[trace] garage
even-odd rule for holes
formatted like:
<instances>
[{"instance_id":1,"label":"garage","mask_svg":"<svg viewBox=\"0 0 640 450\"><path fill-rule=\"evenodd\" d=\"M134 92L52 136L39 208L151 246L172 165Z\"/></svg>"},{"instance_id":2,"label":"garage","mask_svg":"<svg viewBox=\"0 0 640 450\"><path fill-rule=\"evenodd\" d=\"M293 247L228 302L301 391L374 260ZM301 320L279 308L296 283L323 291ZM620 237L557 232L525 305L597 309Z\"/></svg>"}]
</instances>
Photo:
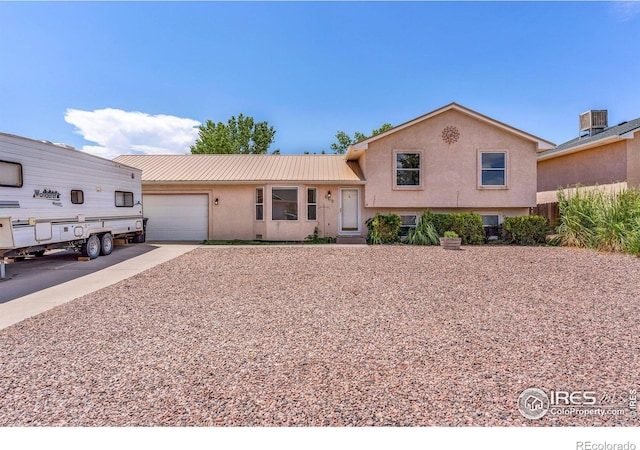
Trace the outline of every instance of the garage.
<instances>
[{"instance_id":1,"label":"garage","mask_svg":"<svg viewBox=\"0 0 640 450\"><path fill-rule=\"evenodd\" d=\"M147 240L170 241L200 241L208 238L208 194L193 194L159 195L145 194L143 198L143 209L144 217L148 218L146 230Z\"/></svg>"}]
</instances>

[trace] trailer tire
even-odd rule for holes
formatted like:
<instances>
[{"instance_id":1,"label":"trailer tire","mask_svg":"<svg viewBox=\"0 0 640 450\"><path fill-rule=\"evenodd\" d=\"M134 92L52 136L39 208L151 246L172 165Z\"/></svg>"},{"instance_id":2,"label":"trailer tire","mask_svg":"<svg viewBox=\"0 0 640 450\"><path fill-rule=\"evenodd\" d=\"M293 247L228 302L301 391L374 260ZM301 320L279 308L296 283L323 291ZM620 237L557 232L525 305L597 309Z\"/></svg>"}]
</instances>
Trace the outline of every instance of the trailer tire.
<instances>
[{"instance_id":1,"label":"trailer tire","mask_svg":"<svg viewBox=\"0 0 640 450\"><path fill-rule=\"evenodd\" d=\"M133 239L133 243L144 243L145 241L145 234L143 233L139 234L134 235Z\"/></svg>"},{"instance_id":2,"label":"trailer tire","mask_svg":"<svg viewBox=\"0 0 640 450\"><path fill-rule=\"evenodd\" d=\"M88 238L86 242L82 244L81 251L82 255L91 259L95 259L100 255L101 247L100 240L97 235L93 234Z\"/></svg>"},{"instance_id":3,"label":"trailer tire","mask_svg":"<svg viewBox=\"0 0 640 450\"><path fill-rule=\"evenodd\" d=\"M100 254L105 256L111 254L113 250L114 246L114 242L113 237L110 233L106 233L101 237L100 241L101 245L101 249Z\"/></svg>"}]
</instances>

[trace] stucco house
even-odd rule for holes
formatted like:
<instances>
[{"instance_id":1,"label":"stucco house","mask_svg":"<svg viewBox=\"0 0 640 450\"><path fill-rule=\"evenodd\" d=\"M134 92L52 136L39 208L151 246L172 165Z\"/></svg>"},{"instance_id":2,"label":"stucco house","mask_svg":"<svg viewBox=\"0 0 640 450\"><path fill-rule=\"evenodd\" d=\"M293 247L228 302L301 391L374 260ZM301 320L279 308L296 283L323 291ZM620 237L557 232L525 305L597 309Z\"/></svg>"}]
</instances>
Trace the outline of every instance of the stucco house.
<instances>
[{"instance_id":1,"label":"stucco house","mask_svg":"<svg viewBox=\"0 0 640 450\"><path fill-rule=\"evenodd\" d=\"M577 185L588 187L592 186L612 190L618 190L627 186L640 187L640 118L620 123L614 126L608 126L608 114L606 110L591 110L580 115L580 131L579 136L554 148L540 152L537 157L538 191L537 204L547 204L557 202L557 188L573 188Z\"/></svg>"},{"instance_id":2,"label":"stucco house","mask_svg":"<svg viewBox=\"0 0 640 450\"><path fill-rule=\"evenodd\" d=\"M556 147L552 143L457 104L452 103L351 146L345 155L128 155L115 158L118 162L142 169L143 203L145 216L149 218L148 240L227 239L302 240L317 228L321 236L361 238L366 236L366 220L378 213L398 212L408 227L422 211L429 209L439 212L469 211L481 214L487 226L498 224L507 216L526 215L536 203L536 154Z\"/></svg>"}]
</instances>

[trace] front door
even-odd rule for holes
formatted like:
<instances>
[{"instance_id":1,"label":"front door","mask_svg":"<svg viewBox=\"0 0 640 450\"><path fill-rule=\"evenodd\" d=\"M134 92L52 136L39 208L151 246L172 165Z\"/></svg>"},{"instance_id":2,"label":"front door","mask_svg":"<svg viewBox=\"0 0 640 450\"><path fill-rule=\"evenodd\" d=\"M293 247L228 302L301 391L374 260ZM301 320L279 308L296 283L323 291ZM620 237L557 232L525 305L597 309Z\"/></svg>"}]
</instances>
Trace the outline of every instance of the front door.
<instances>
[{"instance_id":1,"label":"front door","mask_svg":"<svg viewBox=\"0 0 640 450\"><path fill-rule=\"evenodd\" d=\"M341 191L341 196L340 215L341 219L340 230L343 233L359 233L359 189L355 188L343 188Z\"/></svg>"}]
</instances>

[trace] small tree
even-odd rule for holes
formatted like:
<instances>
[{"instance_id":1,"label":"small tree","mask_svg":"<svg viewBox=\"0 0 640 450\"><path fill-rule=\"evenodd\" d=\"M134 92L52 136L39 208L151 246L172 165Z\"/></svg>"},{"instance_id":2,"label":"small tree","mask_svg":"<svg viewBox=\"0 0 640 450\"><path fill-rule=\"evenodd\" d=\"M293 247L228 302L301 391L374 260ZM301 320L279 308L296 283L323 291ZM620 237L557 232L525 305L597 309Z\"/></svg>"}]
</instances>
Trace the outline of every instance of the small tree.
<instances>
[{"instance_id":1,"label":"small tree","mask_svg":"<svg viewBox=\"0 0 640 450\"><path fill-rule=\"evenodd\" d=\"M199 127L199 138L191 148L191 154L265 154L272 143L276 132L273 126L269 126L268 121L255 122L253 118L239 113L237 118L233 115L226 124L221 122L215 123L208 119L205 124Z\"/></svg>"},{"instance_id":2,"label":"small tree","mask_svg":"<svg viewBox=\"0 0 640 450\"><path fill-rule=\"evenodd\" d=\"M380 128L372 130L370 136L366 136L364 133L357 131L354 134L353 138L349 136L346 132L342 131L338 131L335 135L337 142L331 144L331 149L337 154L344 154L350 145L358 142L386 131L392 128L392 125L388 123L383 123Z\"/></svg>"}]
</instances>

